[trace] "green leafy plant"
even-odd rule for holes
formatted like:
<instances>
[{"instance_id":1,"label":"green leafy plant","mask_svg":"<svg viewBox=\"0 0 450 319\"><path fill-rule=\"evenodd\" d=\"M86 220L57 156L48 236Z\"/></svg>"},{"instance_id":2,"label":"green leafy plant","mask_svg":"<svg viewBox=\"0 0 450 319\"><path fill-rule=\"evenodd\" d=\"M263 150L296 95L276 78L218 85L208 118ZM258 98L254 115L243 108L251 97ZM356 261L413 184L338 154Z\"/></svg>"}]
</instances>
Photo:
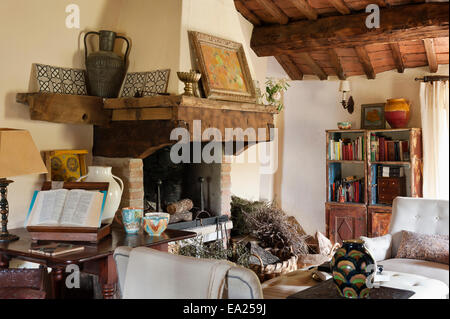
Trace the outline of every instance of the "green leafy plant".
<instances>
[{"instance_id":1,"label":"green leafy plant","mask_svg":"<svg viewBox=\"0 0 450 319\"><path fill-rule=\"evenodd\" d=\"M282 99L282 92L287 91L287 90L290 86L287 79L282 79L268 78L266 81L266 90L265 97L270 106L271 105L272 105L277 107L278 111L281 111L284 105L283 106Z\"/></svg>"}]
</instances>

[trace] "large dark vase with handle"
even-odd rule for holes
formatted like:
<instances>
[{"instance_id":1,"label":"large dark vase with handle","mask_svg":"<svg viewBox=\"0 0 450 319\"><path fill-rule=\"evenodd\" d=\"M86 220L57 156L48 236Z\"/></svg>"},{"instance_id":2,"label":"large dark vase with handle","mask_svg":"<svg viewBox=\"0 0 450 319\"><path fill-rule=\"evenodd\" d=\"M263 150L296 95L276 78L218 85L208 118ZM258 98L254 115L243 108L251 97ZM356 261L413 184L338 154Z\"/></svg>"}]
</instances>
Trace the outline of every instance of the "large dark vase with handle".
<instances>
[{"instance_id":1,"label":"large dark vase with handle","mask_svg":"<svg viewBox=\"0 0 450 319\"><path fill-rule=\"evenodd\" d=\"M342 247L338 249L332 259L331 265L333 274L333 280L341 296L348 298L368 298L371 287L367 284L372 281L376 267L376 263L367 249L366 249L362 240L344 240Z\"/></svg>"},{"instance_id":2,"label":"large dark vase with handle","mask_svg":"<svg viewBox=\"0 0 450 319\"><path fill-rule=\"evenodd\" d=\"M87 71L88 89L89 95L97 96L105 98L114 98L118 96L124 77L126 69L126 63L129 46L129 42L125 37L117 36L115 32L103 30L98 32L91 31L86 33L84 37L85 55L85 62ZM99 36L99 51L88 54L86 40L88 36L94 34ZM122 57L113 52L116 39L123 39L127 45L125 56Z\"/></svg>"}]
</instances>

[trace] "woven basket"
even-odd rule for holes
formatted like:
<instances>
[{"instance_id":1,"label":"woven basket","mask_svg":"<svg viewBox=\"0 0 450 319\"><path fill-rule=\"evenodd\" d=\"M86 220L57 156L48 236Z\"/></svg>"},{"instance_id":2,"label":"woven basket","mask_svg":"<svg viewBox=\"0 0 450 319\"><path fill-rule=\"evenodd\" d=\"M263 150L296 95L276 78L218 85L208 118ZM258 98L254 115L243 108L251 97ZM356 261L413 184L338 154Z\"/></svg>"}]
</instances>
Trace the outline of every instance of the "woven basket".
<instances>
[{"instance_id":1,"label":"woven basket","mask_svg":"<svg viewBox=\"0 0 450 319\"><path fill-rule=\"evenodd\" d=\"M293 255L288 259L282 262L277 263L264 266L263 262L260 256L254 253L252 255L256 257L259 261L261 265L250 265L250 269L252 269L257 275L260 281L263 282L278 276L297 270L297 266L298 256Z\"/></svg>"}]
</instances>

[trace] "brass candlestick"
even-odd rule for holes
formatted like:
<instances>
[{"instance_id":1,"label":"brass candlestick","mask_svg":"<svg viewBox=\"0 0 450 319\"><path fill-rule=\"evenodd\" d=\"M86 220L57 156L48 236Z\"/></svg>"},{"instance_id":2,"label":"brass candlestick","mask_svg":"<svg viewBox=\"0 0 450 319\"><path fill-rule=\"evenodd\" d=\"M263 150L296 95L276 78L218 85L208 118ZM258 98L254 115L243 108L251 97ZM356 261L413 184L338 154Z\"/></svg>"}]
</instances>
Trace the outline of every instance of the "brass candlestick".
<instances>
[{"instance_id":1,"label":"brass candlestick","mask_svg":"<svg viewBox=\"0 0 450 319\"><path fill-rule=\"evenodd\" d=\"M195 96L194 91L194 84L198 82L201 78L201 74L193 70L189 71L191 72L177 72L178 77L180 81L181 81L185 84L184 91L183 95L190 96Z\"/></svg>"},{"instance_id":2,"label":"brass candlestick","mask_svg":"<svg viewBox=\"0 0 450 319\"><path fill-rule=\"evenodd\" d=\"M19 237L15 235L8 232L7 227L9 211L9 207L7 199L7 186L14 181L12 181L5 178L0 178L0 204L1 220L1 224L0 243L10 242L19 239Z\"/></svg>"}]
</instances>

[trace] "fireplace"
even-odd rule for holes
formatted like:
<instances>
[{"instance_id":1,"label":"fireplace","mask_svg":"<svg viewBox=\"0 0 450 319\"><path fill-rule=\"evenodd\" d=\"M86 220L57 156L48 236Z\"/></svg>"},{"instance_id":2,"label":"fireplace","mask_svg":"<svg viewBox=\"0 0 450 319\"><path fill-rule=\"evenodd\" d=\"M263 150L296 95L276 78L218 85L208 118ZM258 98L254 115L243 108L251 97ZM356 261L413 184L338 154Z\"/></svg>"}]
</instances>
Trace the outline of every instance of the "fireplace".
<instances>
[{"instance_id":1,"label":"fireplace","mask_svg":"<svg viewBox=\"0 0 450 319\"><path fill-rule=\"evenodd\" d=\"M222 156L222 163L173 163L170 157L171 146L165 146L143 159L135 158L120 158L97 156L93 156L93 165L104 166L111 166L113 174L122 179L124 183L124 190L121 201L120 208L132 206L142 208L146 211L155 211L157 207L157 193L159 180L160 202L161 210L166 211L167 205L185 199L190 199L193 203L191 222L183 220L178 222L169 224L169 228L176 229L187 229L196 231L204 235L206 241L224 237L217 233L217 225L228 231L232 229L232 224L229 219L231 198L231 164L227 162L226 156ZM208 213L199 214L201 208Z\"/></svg>"}]
</instances>

